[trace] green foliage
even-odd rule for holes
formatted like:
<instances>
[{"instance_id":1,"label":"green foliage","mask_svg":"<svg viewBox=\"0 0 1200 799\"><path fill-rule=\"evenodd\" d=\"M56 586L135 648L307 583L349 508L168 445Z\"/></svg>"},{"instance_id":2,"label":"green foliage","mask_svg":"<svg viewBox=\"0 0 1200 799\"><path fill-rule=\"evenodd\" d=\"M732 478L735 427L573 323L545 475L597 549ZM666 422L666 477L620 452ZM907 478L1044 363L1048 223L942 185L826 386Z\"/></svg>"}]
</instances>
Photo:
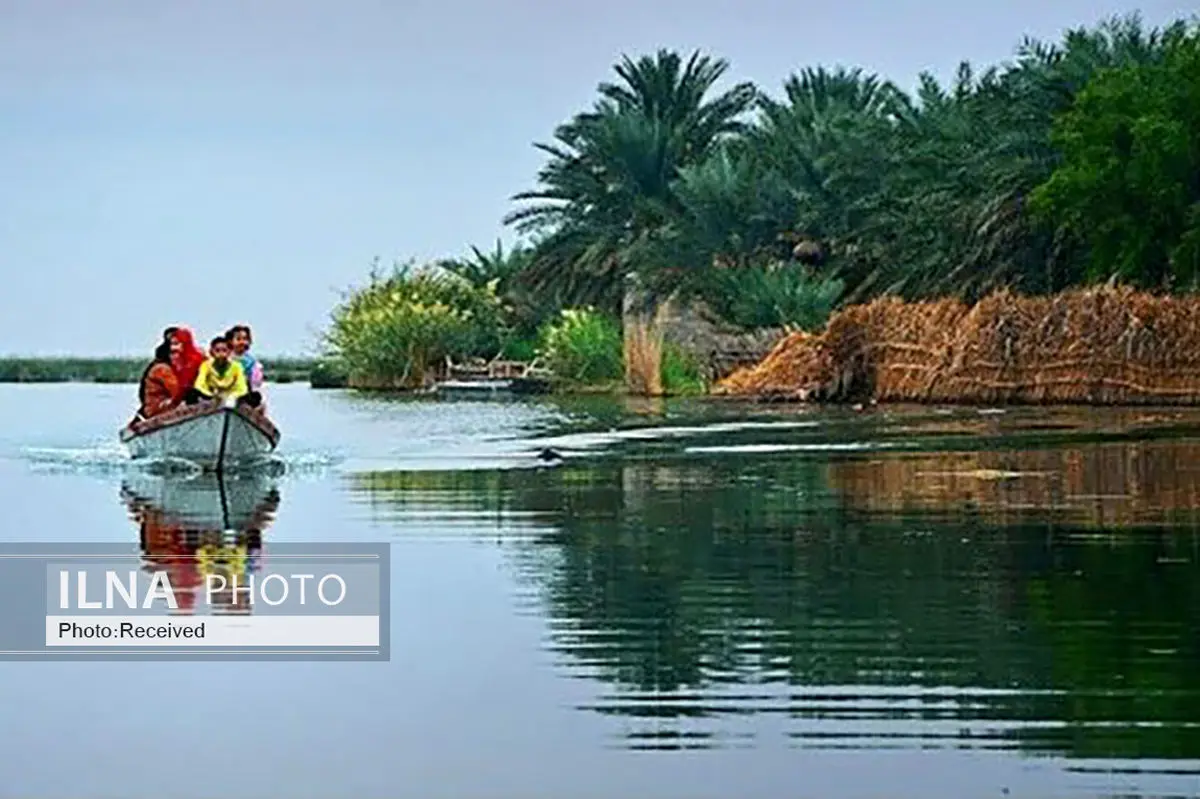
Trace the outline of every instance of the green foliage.
<instances>
[{"instance_id":1,"label":"green foliage","mask_svg":"<svg viewBox=\"0 0 1200 799\"><path fill-rule=\"evenodd\" d=\"M699 365L694 358L685 351L671 344L666 344L664 348L662 363L662 378L664 391L669 395L695 395L707 393L707 385Z\"/></svg>"},{"instance_id":2,"label":"green foliage","mask_svg":"<svg viewBox=\"0 0 1200 799\"><path fill-rule=\"evenodd\" d=\"M524 362L528 363L536 359L538 355L538 341L536 337L510 336L505 341L501 353L501 357L507 360Z\"/></svg>"},{"instance_id":3,"label":"green foliage","mask_svg":"<svg viewBox=\"0 0 1200 799\"><path fill-rule=\"evenodd\" d=\"M811 330L823 327L843 290L843 282L835 278L814 274L809 270L795 266L748 266L714 270L711 274L708 287L703 296L706 302L720 317L737 326L748 329L788 326Z\"/></svg>"},{"instance_id":4,"label":"green foliage","mask_svg":"<svg viewBox=\"0 0 1200 799\"><path fill-rule=\"evenodd\" d=\"M326 339L333 356L343 363L351 379L374 385L409 388L424 385L430 370L441 365L447 357L492 356L501 348L502 308L493 283L479 287L438 267L417 269L411 265L398 266L384 279L373 269L369 284L352 292L333 314L333 322Z\"/></svg>"},{"instance_id":5,"label":"green foliage","mask_svg":"<svg viewBox=\"0 0 1200 799\"><path fill-rule=\"evenodd\" d=\"M509 215L505 221L524 231L541 233L527 276L528 283L537 290L554 292L570 304L593 304L609 312L618 310L626 276L635 273L648 278L657 275L664 252L658 239L678 208L672 186L681 169L703 162L722 140L743 130L742 116L750 109L757 93L751 84L741 83L719 94L714 89L729 67L726 62L695 53L685 61L678 53L663 50L636 60L626 57L614 67L618 80L598 85L599 98L590 110L576 115L555 130L554 143L536 145L550 157L539 174L539 188L516 195L516 199L533 203Z\"/></svg>"},{"instance_id":6,"label":"green foliage","mask_svg":"<svg viewBox=\"0 0 1200 799\"><path fill-rule=\"evenodd\" d=\"M534 338L541 325L556 314L560 308L553 298L534 293L522 279L535 253L528 245L518 245L506 252L501 241L497 240L495 250L485 253L475 246L471 246L471 255L467 258L442 260L438 265L443 269L462 278L479 290L488 290L491 285L501 302L507 335L511 337Z\"/></svg>"},{"instance_id":7,"label":"green foliage","mask_svg":"<svg viewBox=\"0 0 1200 799\"><path fill-rule=\"evenodd\" d=\"M1056 121L1052 139L1062 153L1062 164L1033 195L1032 208L1046 219L1086 241L1091 253L1089 277L1102 280L1112 275L1147 288L1197 288L1200 275L1200 149L1200 33L1172 35L1160 60L1132 64L1100 73L1084 87L1075 104Z\"/></svg>"},{"instance_id":8,"label":"green foliage","mask_svg":"<svg viewBox=\"0 0 1200 799\"><path fill-rule=\"evenodd\" d=\"M319 360L314 364L310 373L310 384L313 389L345 388L348 384L349 375L344 363L337 359L328 358Z\"/></svg>"},{"instance_id":9,"label":"green foliage","mask_svg":"<svg viewBox=\"0 0 1200 799\"><path fill-rule=\"evenodd\" d=\"M567 299L616 311L630 274L656 299L669 294L711 296L714 269L778 263L793 267L791 245L800 238L820 242L824 255L818 287L783 287L792 299L757 312L747 308L766 288L745 285L746 297L724 303L732 316L744 320L819 318L824 298L853 303L891 292L912 299L954 294L972 298L1001 286L1036 292L1058 290L1115 270L1150 269L1149 260L1170 261L1182 281L1200 240L1192 233L1196 167L1194 59L1173 53L1195 34L1182 22L1163 30L1146 30L1135 15L1068 32L1058 45L1025 40L1010 64L981 70L964 61L949 86L925 74L913 95L861 69L809 67L784 80L780 97L765 96L744 83L718 95L713 88L728 68L724 61L695 54L687 63L669 51L616 65L617 82L600 84L595 105L557 128L554 144L537 145L548 156L535 189L515 197L530 204L508 216L507 222L539 233L522 280ZM1092 177L1118 129L1155 146L1108 167L1105 180ZM1134 197L1128 219L1147 209L1156 222L1102 223L1085 232L1094 214L1110 219L1122 197ZM1056 175L1048 203L1054 225L1028 212L1031 193Z\"/></svg>"},{"instance_id":10,"label":"green foliage","mask_svg":"<svg viewBox=\"0 0 1200 799\"><path fill-rule=\"evenodd\" d=\"M591 385L620 380L623 376L623 340L620 325L611 317L591 308L562 310L559 318L546 324L541 331L540 352L545 365L559 378L571 384Z\"/></svg>"},{"instance_id":11,"label":"green foliage","mask_svg":"<svg viewBox=\"0 0 1200 799\"><path fill-rule=\"evenodd\" d=\"M595 102L556 128L552 142L535 145L547 156L534 188L514 197L523 204L504 220L532 238L528 244L441 262L435 273L378 279L338 310L330 340L351 374L394 385L413 385L445 355L529 356L533 341L572 382L619 379L620 330L611 320L634 291L652 305L668 297L704 300L726 320L745 328L786 325L818 328L836 306L892 293L911 300L955 294L969 300L1000 287L1042 293L1117 275L1147 287L1181 289L1200 284L1200 74L1196 27L1183 23L1148 31L1135 15L1068 32L1057 45L1025 40L1010 63L981 70L964 61L948 86L925 73L912 94L863 69L808 67L786 78L777 97L742 82L721 91L728 63L697 52L686 58L669 50L616 63L614 80L598 84ZM559 317L562 308L597 308Z\"/></svg>"}]
</instances>

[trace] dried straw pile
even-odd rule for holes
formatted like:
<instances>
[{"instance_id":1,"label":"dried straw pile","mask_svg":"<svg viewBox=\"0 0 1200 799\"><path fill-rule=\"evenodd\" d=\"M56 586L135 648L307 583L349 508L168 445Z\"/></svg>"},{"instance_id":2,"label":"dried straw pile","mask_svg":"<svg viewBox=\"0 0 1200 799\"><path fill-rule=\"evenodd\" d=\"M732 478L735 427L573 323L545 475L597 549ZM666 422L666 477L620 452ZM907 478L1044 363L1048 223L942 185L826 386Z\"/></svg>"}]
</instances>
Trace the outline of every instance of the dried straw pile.
<instances>
[{"instance_id":1,"label":"dried straw pile","mask_svg":"<svg viewBox=\"0 0 1200 799\"><path fill-rule=\"evenodd\" d=\"M840 311L819 335L796 333L785 338L758 365L735 372L719 384L715 393L766 398L843 400L872 398L881 401L1133 404L1138 403L1200 404L1200 297L1154 296L1117 285L1029 298L1002 290L969 307L956 299L912 303L888 297Z\"/></svg>"}]
</instances>

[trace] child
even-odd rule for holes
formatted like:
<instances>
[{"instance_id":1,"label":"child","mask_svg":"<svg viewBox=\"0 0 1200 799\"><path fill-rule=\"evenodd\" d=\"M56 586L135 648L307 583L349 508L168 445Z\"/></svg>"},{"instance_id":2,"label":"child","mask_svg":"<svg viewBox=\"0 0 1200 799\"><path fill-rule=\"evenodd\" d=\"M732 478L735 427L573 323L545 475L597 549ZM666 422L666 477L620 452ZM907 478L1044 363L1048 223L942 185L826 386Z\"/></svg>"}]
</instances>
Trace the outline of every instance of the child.
<instances>
[{"instance_id":1,"label":"child","mask_svg":"<svg viewBox=\"0 0 1200 799\"><path fill-rule=\"evenodd\" d=\"M189 405L202 398L224 400L231 398L239 399L245 396L248 392L245 376L240 363L230 358L230 344L222 335L213 339L210 345L210 356L201 366L191 395Z\"/></svg>"},{"instance_id":2,"label":"child","mask_svg":"<svg viewBox=\"0 0 1200 799\"><path fill-rule=\"evenodd\" d=\"M250 327L246 325L235 325L226 332L225 337L229 342L232 352L232 357L240 363L247 380L248 392L243 401L252 407L258 407L262 402L261 389L264 378L261 364L249 351L252 344L252 335Z\"/></svg>"}]
</instances>

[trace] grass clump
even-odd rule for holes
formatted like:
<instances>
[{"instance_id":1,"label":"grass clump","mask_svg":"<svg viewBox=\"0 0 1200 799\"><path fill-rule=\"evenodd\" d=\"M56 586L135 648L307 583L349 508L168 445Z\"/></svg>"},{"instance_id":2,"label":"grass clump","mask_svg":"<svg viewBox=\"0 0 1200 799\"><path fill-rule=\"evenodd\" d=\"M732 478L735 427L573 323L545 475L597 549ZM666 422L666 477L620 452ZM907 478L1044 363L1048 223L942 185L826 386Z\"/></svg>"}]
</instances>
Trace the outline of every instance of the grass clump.
<instances>
[{"instance_id":1,"label":"grass clump","mask_svg":"<svg viewBox=\"0 0 1200 799\"><path fill-rule=\"evenodd\" d=\"M502 309L493 285L478 287L460 277L436 267L418 269L408 265L396 267L390 276L382 277L373 270L369 284L351 292L333 314L332 326L326 337L331 356L344 366L349 384L360 387L410 389L425 386L442 371L447 357L458 360L474 356L490 357L500 350L503 336Z\"/></svg>"},{"instance_id":2,"label":"grass clump","mask_svg":"<svg viewBox=\"0 0 1200 799\"><path fill-rule=\"evenodd\" d=\"M545 366L552 371L563 391L620 389L624 376L623 334L618 320L591 308L579 308L561 311L559 318L544 325L541 331L539 353ZM681 348L669 343L663 348L662 375L664 389L670 395L694 395L707 393L707 385L697 359Z\"/></svg>"},{"instance_id":3,"label":"grass clump","mask_svg":"<svg viewBox=\"0 0 1200 799\"><path fill-rule=\"evenodd\" d=\"M678 346L668 343L663 349L662 366L662 380L664 391L669 395L684 395L689 396L706 394L709 386L703 376L702 370L696 358Z\"/></svg>"},{"instance_id":4,"label":"grass clump","mask_svg":"<svg viewBox=\"0 0 1200 799\"><path fill-rule=\"evenodd\" d=\"M544 364L565 387L596 386L620 381L624 374L622 333L620 326L614 319L590 308L564 309L558 318L547 323L541 328L539 352Z\"/></svg>"}]
</instances>

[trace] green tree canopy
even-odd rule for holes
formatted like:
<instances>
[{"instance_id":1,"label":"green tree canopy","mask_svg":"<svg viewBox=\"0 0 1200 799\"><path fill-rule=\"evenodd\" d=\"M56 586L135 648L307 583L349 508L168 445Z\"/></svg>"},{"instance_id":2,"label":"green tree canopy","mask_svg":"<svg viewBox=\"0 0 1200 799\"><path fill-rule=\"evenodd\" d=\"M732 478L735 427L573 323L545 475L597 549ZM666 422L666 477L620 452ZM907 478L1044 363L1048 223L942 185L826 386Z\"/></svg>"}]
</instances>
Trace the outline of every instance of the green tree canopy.
<instances>
[{"instance_id":1,"label":"green tree canopy","mask_svg":"<svg viewBox=\"0 0 1200 799\"><path fill-rule=\"evenodd\" d=\"M665 50L636 60L626 57L614 68L619 81L599 84L600 97L590 111L578 114L555 131L555 143L535 145L550 156L538 176L539 188L518 194L515 199L532 203L509 215L505 221L524 231L544 234L526 275L538 289L558 291L567 302L617 308L626 276L632 273L646 274L661 265L661 237L678 204L672 185L684 168L704 162L722 139L743 130L742 117L756 98L756 89L745 82L718 94L715 87L728 69L727 62L694 53L685 61L679 54Z\"/></svg>"},{"instance_id":2,"label":"green tree canopy","mask_svg":"<svg viewBox=\"0 0 1200 799\"><path fill-rule=\"evenodd\" d=\"M1176 30L1167 38L1163 57L1101 71L1083 89L1074 105L1058 118L1051 141L1062 152L1062 164L1034 194L1032 207L1042 216L1085 241L1090 249L1089 278L1102 279L1113 276L1150 288L1196 289L1200 272L1200 33Z\"/></svg>"}]
</instances>

